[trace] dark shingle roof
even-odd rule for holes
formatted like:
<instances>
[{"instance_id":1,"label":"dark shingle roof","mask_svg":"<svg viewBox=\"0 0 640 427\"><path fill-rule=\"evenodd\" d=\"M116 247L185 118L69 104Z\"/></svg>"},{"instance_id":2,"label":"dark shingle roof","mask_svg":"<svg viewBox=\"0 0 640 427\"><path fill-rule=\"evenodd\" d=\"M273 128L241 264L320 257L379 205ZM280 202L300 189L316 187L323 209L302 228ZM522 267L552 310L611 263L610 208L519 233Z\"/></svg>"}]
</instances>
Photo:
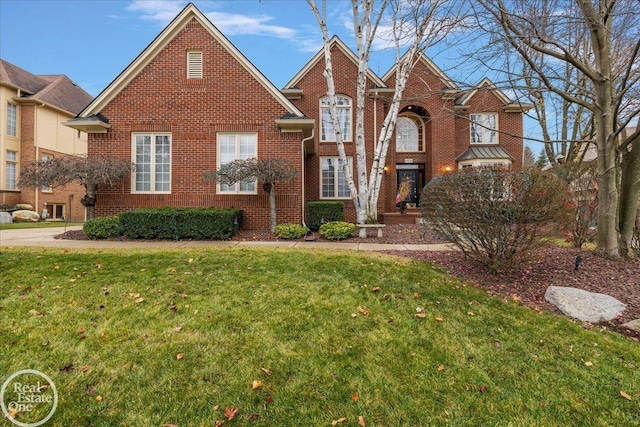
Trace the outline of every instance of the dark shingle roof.
<instances>
[{"instance_id":1,"label":"dark shingle roof","mask_svg":"<svg viewBox=\"0 0 640 427\"><path fill-rule=\"evenodd\" d=\"M92 96L70 80L66 75L35 75L4 60L0 59L0 82L18 88L22 91L22 98L37 100L77 115L92 101Z\"/></svg>"}]
</instances>

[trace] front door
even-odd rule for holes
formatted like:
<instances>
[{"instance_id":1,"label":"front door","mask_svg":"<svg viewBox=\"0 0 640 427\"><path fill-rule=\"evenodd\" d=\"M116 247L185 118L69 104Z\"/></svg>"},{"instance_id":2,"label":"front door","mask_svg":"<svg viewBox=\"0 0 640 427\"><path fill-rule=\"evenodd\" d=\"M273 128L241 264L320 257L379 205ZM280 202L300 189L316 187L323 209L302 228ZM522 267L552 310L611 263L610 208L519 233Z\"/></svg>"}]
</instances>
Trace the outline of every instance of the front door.
<instances>
[{"instance_id":1,"label":"front door","mask_svg":"<svg viewBox=\"0 0 640 427\"><path fill-rule=\"evenodd\" d=\"M397 185L398 187L403 180L408 180L410 184L410 188L409 196L405 200L406 203L415 203L417 207L419 200L419 194L418 189L421 181L420 171L417 169L397 169Z\"/></svg>"}]
</instances>

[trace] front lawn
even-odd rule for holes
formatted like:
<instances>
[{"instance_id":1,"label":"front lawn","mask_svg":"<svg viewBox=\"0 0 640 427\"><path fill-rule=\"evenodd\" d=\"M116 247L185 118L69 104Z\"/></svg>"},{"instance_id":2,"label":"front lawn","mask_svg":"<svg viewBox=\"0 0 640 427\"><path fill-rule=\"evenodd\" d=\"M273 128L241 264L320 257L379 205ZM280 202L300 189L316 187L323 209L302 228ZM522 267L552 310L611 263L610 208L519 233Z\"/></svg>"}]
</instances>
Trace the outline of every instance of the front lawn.
<instances>
[{"instance_id":1,"label":"front lawn","mask_svg":"<svg viewBox=\"0 0 640 427\"><path fill-rule=\"evenodd\" d=\"M80 222L75 222L53 221L41 221L39 222L17 222L5 224L0 224L0 230L18 229L41 228L66 227L81 225L84 223Z\"/></svg>"},{"instance_id":2,"label":"front lawn","mask_svg":"<svg viewBox=\"0 0 640 427\"><path fill-rule=\"evenodd\" d=\"M47 426L215 426L323 426L633 426L640 417L640 345L612 333L586 330L570 321L497 299L419 261L366 253L226 248L165 251L83 251L3 248L0 253L0 383L21 369L36 369L51 377L59 395L58 407ZM33 421L48 411L15 414L19 422Z\"/></svg>"}]
</instances>

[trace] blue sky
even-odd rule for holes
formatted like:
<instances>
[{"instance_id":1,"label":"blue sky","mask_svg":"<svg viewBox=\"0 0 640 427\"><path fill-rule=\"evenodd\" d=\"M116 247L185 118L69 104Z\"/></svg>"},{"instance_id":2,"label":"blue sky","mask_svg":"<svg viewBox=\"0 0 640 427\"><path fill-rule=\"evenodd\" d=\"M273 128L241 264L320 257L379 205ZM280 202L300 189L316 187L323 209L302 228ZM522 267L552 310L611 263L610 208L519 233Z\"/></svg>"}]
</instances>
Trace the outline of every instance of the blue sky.
<instances>
[{"instance_id":1,"label":"blue sky","mask_svg":"<svg viewBox=\"0 0 640 427\"><path fill-rule=\"evenodd\" d=\"M184 7L189 2L178 0L93 0L89 1L35 0L0 0L0 57L34 74L65 74L95 97L128 66ZM305 0L197 0L193 2L222 32L276 87L281 88L321 49L321 34L313 13ZM484 70L460 59L460 53L450 45L428 50L427 55L455 81L472 85L480 81ZM330 0L328 13L329 33L337 35L354 49L350 0ZM378 47L378 51L371 56L370 68L381 76L392 66L394 52ZM526 120L527 128L531 129L531 122Z\"/></svg>"}]
</instances>

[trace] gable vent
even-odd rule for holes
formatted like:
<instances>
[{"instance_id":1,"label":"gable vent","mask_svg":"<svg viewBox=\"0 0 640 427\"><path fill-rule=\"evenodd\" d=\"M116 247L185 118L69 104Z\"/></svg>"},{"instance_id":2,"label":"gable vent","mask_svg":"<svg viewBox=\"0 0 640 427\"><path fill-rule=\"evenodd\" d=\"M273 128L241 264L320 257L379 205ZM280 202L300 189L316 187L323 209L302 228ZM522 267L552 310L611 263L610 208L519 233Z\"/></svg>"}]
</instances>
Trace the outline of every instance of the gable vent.
<instances>
[{"instance_id":1,"label":"gable vent","mask_svg":"<svg viewBox=\"0 0 640 427\"><path fill-rule=\"evenodd\" d=\"M198 51L188 51L187 54L187 79L200 79L203 77L202 66L202 52Z\"/></svg>"}]
</instances>

